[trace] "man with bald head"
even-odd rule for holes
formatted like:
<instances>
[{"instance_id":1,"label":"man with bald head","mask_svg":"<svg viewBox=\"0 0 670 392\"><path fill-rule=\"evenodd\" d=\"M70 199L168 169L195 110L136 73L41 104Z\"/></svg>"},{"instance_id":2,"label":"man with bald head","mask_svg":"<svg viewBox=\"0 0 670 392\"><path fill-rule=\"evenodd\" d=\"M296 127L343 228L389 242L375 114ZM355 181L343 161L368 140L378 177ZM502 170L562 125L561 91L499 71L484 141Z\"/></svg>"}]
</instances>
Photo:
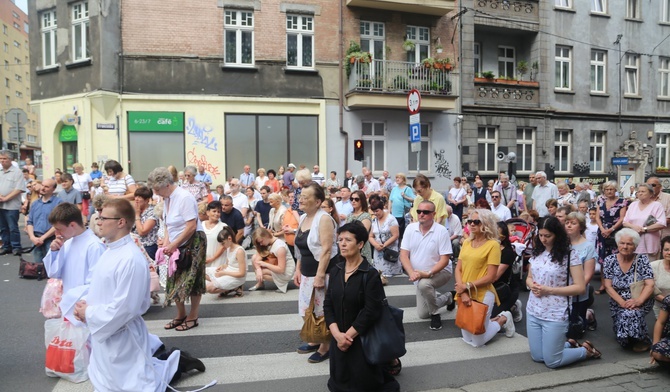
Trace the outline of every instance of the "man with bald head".
<instances>
[{"instance_id":1,"label":"man with bald head","mask_svg":"<svg viewBox=\"0 0 670 392\"><path fill-rule=\"evenodd\" d=\"M195 177L195 180L201 182L205 183L208 187L212 185L212 180L211 176L207 173L206 174L205 168L203 165L199 165L198 168L198 172Z\"/></svg>"},{"instance_id":2,"label":"man with bald head","mask_svg":"<svg viewBox=\"0 0 670 392\"><path fill-rule=\"evenodd\" d=\"M33 255L35 263L42 263L45 256L49 250L51 243L55 237L55 229L49 222L48 218L51 212L58 204L62 203L61 199L54 195L56 184L55 180L48 178L43 181L40 193L41 197L36 200L31 204L26 228L30 241L34 244Z\"/></svg>"}]
</instances>

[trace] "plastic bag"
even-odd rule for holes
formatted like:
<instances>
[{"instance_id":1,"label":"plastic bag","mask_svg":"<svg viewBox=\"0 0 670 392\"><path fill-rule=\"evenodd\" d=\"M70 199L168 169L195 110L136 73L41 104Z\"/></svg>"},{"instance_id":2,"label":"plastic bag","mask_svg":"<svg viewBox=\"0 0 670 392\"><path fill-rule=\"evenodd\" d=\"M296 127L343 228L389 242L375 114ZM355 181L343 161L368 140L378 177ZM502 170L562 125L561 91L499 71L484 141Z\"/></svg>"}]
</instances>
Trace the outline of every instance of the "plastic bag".
<instances>
[{"instance_id":1,"label":"plastic bag","mask_svg":"<svg viewBox=\"0 0 670 392\"><path fill-rule=\"evenodd\" d=\"M64 319L50 319L45 321L45 340L46 352L45 371L47 376L52 377L59 377L74 383L78 383L86 381L88 377L87 369L89 364L90 354L90 348L88 344L89 331L87 327L83 326L76 326Z\"/></svg>"},{"instance_id":2,"label":"plastic bag","mask_svg":"<svg viewBox=\"0 0 670 392\"><path fill-rule=\"evenodd\" d=\"M62 279L50 278L47 282L42 297L39 311L48 319L61 318L61 311L59 306L62 296Z\"/></svg>"}]
</instances>

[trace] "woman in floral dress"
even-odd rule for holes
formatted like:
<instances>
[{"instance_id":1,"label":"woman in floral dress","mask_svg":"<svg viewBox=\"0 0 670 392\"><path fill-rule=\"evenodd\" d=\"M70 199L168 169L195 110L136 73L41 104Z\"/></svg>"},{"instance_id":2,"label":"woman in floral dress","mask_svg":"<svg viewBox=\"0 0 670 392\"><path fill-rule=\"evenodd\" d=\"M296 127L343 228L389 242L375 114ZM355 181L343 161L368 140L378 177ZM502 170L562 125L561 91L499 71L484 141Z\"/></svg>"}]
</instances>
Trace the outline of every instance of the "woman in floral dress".
<instances>
[{"instance_id":1,"label":"woman in floral dress","mask_svg":"<svg viewBox=\"0 0 670 392\"><path fill-rule=\"evenodd\" d=\"M661 309L654 328L653 339L653 344L651 348L651 354L652 360L667 369L670 369L670 325L669 321L670 307L670 296L666 296L661 303Z\"/></svg>"},{"instance_id":2,"label":"woman in floral dress","mask_svg":"<svg viewBox=\"0 0 670 392\"><path fill-rule=\"evenodd\" d=\"M617 184L615 181L609 181L603 184L603 190L604 196L600 197L597 202L597 209L596 220L598 227L596 246L598 257L597 262L602 266L606 257L610 255L618 252L614 237L617 231L623 227L623 219L627 211L628 204L628 200L616 196ZM604 293L604 288L602 282L600 288L594 293L599 294Z\"/></svg>"}]
</instances>

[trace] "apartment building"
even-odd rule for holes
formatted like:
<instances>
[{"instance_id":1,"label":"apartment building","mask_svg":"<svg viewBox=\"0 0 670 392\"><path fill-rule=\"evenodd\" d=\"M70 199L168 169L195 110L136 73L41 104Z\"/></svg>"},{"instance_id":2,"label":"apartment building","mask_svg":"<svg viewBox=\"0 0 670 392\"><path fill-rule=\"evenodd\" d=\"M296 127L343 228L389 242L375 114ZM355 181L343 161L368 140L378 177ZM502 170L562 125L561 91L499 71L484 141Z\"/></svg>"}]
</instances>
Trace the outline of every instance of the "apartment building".
<instances>
[{"instance_id":1,"label":"apartment building","mask_svg":"<svg viewBox=\"0 0 670 392\"><path fill-rule=\"evenodd\" d=\"M462 2L466 12L463 16L463 171L489 176L508 169L509 152L516 153L516 176L523 177L536 170L546 170L550 176L581 178L596 183L615 178L624 189L654 173L664 174L669 159L670 105L669 75L670 40L664 40L670 33L670 1L612 0L577 1L573 0L538 1L534 0L478 0ZM496 158L499 151L503 160Z\"/></svg>"},{"instance_id":2,"label":"apartment building","mask_svg":"<svg viewBox=\"0 0 670 392\"><path fill-rule=\"evenodd\" d=\"M31 159L38 167L41 163L38 116L32 112L29 103L31 98L29 44L29 21L27 16L12 0L0 0L0 23L2 30L0 34L0 81L2 85L0 97L0 125L2 140L2 148L12 150L20 160ZM19 109L24 112L26 121L20 120L20 133L15 127L17 110L11 109Z\"/></svg>"}]
</instances>

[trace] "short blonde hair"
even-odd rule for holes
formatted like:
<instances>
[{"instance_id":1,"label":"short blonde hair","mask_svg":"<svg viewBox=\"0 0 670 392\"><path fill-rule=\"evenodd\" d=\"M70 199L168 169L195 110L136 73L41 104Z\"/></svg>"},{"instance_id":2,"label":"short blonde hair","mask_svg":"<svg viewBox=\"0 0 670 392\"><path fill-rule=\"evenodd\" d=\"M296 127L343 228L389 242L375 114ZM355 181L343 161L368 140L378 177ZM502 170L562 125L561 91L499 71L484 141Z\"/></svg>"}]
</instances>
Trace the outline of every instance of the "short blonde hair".
<instances>
[{"instance_id":1,"label":"short blonde hair","mask_svg":"<svg viewBox=\"0 0 670 392\"><path fill-rule=\"evenodd\" d=\"M281 203L283 200L281 194L277 193L272 193L268 196L268 200L275 201Z\"/></svg>"},{"instance_id":2,"label":"short blonde hair","mask_svg":"<svg viewBox=\"0 0 670 392\"><path fill-rule=\"evenodd\" d=\"M80 163L75 163L72 165L73 169L79 168L83 169L85 167Z\"/></svg>"},{"instance_id":3,"label":"short blonde hair","mask_svg":"<svg viewBox=\"0 0 670 392\"><path fill-rule=\"evenodd\" d=\"M296 172L295 176L295 180L299 182L304 181L311 181L312 177L310 171L307 169L301 169Z\"/></svg>"},{"instance_id":4,"label":"short blonde hair","mask_svg":"<svg viewBox=\"0 0 670 392\"><path fill-rule=\"evenodd\" d=\"M257 174L260 176L262 176L266 174L266 170L262 167L257 170Z\"/></svg>"},{"instance_id":5,"label":"short blonde hair","mask_svg":"<svg viewBox=\"0 0 670 392\"><path fill-rule=\"evenodd\" d=\"M402 181L401 181L404 186L405 184L406 186L407 178L405 174L401 172L400 172L395 175L396 179L398 177L400 177Z\"/></svg>"}]
</instances>

